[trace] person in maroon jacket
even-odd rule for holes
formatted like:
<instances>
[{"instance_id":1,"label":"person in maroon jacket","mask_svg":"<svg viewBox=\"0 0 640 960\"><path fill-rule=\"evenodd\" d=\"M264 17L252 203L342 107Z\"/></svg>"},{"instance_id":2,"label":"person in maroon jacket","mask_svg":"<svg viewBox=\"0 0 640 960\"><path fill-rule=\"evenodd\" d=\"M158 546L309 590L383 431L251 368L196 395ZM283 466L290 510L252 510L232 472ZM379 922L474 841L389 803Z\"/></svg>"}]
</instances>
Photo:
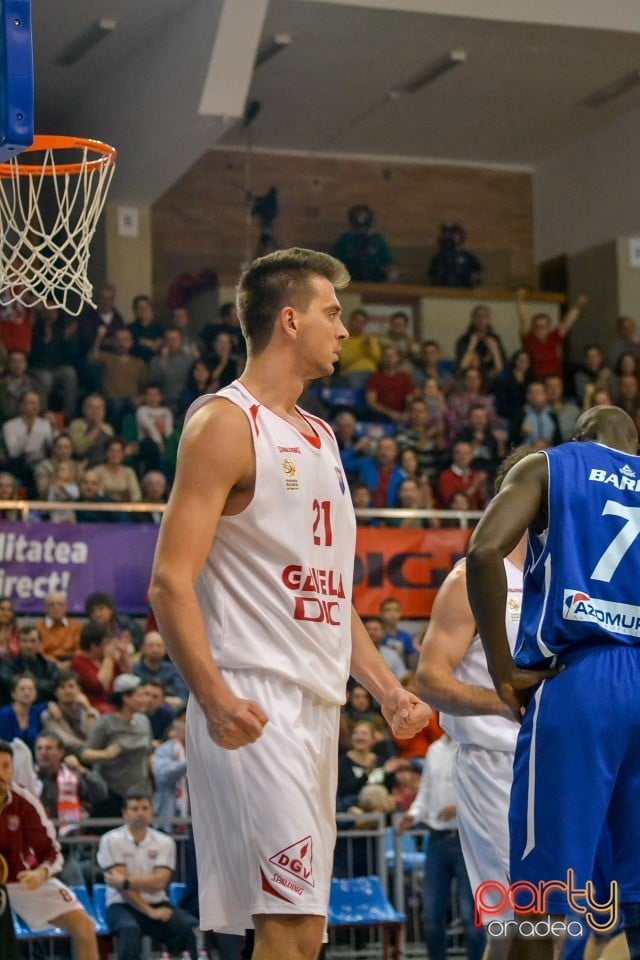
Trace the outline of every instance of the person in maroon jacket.
<instances>
[{"instance_id":1,"label":"person in maroon jacket","mask_svg":"<svg viewBox=\"0 0 640 960\"><path fill-rule=\"evenodd\" d=\"M13 748L5 741L0 741L0 879L4 879L12 908L32 929L36 930L51 925L59 926L68 932L74 944L76 960L98 960L98 946L93 922L72 891L54 877L64 863L53 826L40 803L31 793L14 783Z\"/></svg>"}]
</instances>

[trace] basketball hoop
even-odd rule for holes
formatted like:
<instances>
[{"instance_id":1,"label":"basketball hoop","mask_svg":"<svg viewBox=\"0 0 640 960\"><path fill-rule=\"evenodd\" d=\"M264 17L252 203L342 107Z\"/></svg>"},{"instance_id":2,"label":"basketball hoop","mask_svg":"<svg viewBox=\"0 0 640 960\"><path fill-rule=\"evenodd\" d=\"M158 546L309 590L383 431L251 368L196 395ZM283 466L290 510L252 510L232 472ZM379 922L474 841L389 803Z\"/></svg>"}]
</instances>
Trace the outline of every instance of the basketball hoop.
<instances>
[{"instance_id":1,"label":"basketball hoop","mask_svg":"<svg viewBox=\"0 0 640 960\"><path fill-rule=\"evenodd\" d=\"M32 146L0 166L0 303L20 302L27 307L39 301L77 316L86 302L92 304L92 285L88 279L89 248L115 169L116 149L96 140L62 136L35 136Z\"/></svg>"}]
</instances>

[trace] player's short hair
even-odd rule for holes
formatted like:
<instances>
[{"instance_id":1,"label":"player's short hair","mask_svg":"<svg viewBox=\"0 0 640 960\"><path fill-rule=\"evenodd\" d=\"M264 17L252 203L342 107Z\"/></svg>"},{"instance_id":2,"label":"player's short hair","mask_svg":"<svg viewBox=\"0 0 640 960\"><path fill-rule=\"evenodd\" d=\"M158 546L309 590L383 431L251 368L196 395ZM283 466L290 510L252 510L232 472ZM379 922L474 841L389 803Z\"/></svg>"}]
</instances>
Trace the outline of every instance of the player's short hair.
<instances>
[{"instance_id":1,"label":"player's short hair","mask_svg":"<svg viewBox=\"0 0 640 960\"><path fill-rule=\"evenodd\" d=\"M539 451L527 446L520 446L513 449L501 463L496 473L494 484L494 494L498 493L508 473L512 467L525 458L530 455Z\"/></svg>"},{"instance_id":2,"label":"player's short hair","mask_svg":"<svg viewBox=\"0 0 640 960\"><path fill-rule=\"evenodd\" d=\"M242 330L247 341L250 353L255 356L263 351L271 339L276 318L281 309L289 305L301 310L306 310L313 296L312 280L314 276L322 276L329 280L336 289L343 289L349 282L350 276L345 266L329 254L302 248L293 248L274 252L253 261L241 276L236 292L236 304Z\"/></svg>"}]
</instances>

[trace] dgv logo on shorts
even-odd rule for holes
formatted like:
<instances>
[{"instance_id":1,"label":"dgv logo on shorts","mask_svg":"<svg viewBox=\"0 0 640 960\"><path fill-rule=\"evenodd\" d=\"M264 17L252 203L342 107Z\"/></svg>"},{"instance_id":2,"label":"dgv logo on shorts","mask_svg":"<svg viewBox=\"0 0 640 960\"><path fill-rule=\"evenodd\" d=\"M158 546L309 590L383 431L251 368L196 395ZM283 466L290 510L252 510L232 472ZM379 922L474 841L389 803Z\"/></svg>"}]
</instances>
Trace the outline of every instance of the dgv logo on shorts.
<instances>
[{"instance_id":1,"label":"dgv logo on shorts","mask_svg":"<svg viewBox=\"0 0 640 960\"><path fill-rule=\"evenodd\" d=\"M640 606L622 603L611 602L591 597L583 592L564 589L563 620L582 621L603 624L613 631L626 636L640 637Z\"/></svg>"},{"instance_id":2,"label":"dgv logo on shorts","mask_svg":"<svg viewBox=\"0 0 640 960\"><path fill-rule=\"evenodd\" d=\"M307 836L284 848L270 858L269 862L295 877L297 881L302 881L313 887L315 886L313 875L312 860L312 836Z\"/></svg>"}]
</instances>

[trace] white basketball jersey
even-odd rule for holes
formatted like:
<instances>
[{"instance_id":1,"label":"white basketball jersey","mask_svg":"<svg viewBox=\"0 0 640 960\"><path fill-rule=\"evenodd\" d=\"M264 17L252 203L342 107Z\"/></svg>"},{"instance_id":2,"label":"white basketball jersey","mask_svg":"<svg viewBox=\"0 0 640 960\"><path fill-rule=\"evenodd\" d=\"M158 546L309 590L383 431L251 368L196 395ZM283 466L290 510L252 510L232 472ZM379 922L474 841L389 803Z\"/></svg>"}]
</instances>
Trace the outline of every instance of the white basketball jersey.
<instances>
[{"instance_id":1,"label":"white basketball jersey","mask_svg":"<svg viewBox=\"0 0 640 960\"><path fill-rule=\"evenodd\" d=\"M454 741L460 744L469 744L493 750L514 751L520 725L516 721L495 715L456 716L440 713L440 724ZM493 689L493 682L490 676L484 651L480 636L476 634L462 660L454 672L455 678L465 684ZM510 649L513 654L518 632L522 599L522 572L506 558L504 562L508 589L505 622Z\"/></svg>"},{"instance_id":2,"label":"white basketball jersey","mask_svg":"<svg viewBox=\"0 0 640 960\"><path fill-rule=\"evenodd\" d=\"M238 380L214 395L232 401L245 411L251 428L256 462L255 487L252 502L238 515L220 518L215 538L195 587L214 657L219 666L234 669L266 669L312 690L325 701L344 703L351 656L351 602L355 547L355 518L336 440L327 423L300 410L308 425L308 436L256 400ZM201 398L189 410L188 417L205 402L217 402L209 396Z\"/></svg>"}]
</instances>

